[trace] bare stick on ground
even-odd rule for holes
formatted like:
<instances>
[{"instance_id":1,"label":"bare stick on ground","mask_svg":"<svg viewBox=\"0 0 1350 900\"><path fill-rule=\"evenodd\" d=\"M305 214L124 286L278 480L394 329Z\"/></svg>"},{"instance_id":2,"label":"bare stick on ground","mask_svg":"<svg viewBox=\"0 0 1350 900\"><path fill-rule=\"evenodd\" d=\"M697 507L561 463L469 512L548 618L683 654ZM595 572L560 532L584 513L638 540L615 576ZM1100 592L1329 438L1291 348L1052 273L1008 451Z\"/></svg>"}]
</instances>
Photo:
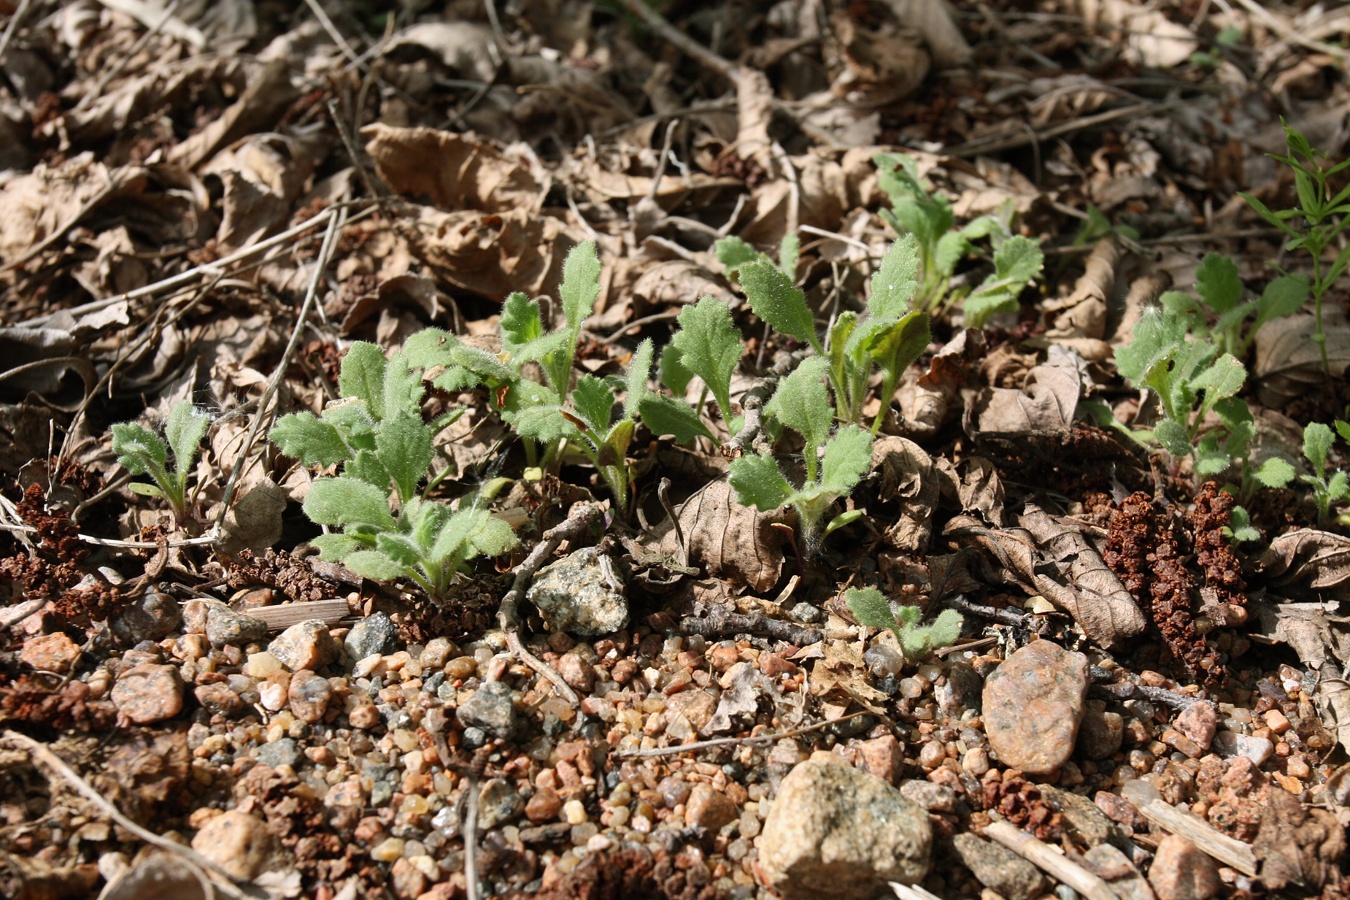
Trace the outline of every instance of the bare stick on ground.
<instances>
[{"instance_id":1,"label":"bare stick on ground","mask_svg":"<svg viewBox=\"0 0 1350 900\"><path fill-rule=\"evenodd\" d=\"M512 587L502 600L498 613L498 622L506 637L509 649L527 665L549 680L569 703L579 703L578 698L560 674L536 657L525 648L519 634L522 623L519 612L519 606L536 573L564 540L572 540L584 533L590 526L601 518L603 509L592 503L578 503L573 506L566 520L544 533L540 541L517 569Z\"/></svg>"}]
</instances>

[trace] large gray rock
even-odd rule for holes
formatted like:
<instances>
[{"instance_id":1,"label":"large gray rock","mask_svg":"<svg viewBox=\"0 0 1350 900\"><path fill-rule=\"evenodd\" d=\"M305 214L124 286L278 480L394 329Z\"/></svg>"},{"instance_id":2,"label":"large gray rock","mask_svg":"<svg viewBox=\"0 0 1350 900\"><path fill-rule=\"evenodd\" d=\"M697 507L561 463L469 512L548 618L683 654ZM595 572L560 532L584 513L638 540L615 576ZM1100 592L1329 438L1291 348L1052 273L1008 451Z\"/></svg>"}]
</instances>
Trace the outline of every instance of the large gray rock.
<instances>
[{"instance_id":1,"label":"large gray rock","mask_svg":"<svg viewBox=\"0 0 1350 900\"><path fill-rule=\"evenodd\" d=\"M1046 882L1039 869L1012 851L969 833L953 836L953 848L961 861L975 876L983 884L1008 900L1030 900L1045 893Z\"/></svg>"},{"instance_id":2,"label":"large gray rock","mask_svg":"<svg viewBox=\"0 0 1350 900\"><path fill-rule=\"evenodd\" d=\"M480 728L492 735L504 739L509 739L520 732L522 720L514 705L510 687L502 682L486 682L457 709L458 718L466 725Z\"/></svg>"},{"instance_id":3,"label":"large gray rock","mask_svg":"<svg viewBox=\"0 0 1350 900\"><path fill-rule=\"evenodd\" d=\"M527 593L527 600L536 606L545 622L552 630L587 637L609 634L626 626L629 619L628 604L620 586L611 582L612 570L603 565L600 550L588 546L539 570Z\"/></svg>"},{"instance_id":4,"label":"large gray rock","mask_svg":"<svg viewBox=\"0 0 1350 900\"><path fill-rule=\"evenodd\" d=\"M926 874L930 861L932 834L927 812L879 777L851 767L827 754L818 754L796 766L782 782L757 843L762 868L772 888L788 900L828 897L844 900L868 900L886 889L886 882L916 883Z\"/></svg>"},{"instance_id":5,"label":"large gray rock","mask_svg":"<svg viewBox=\"0 0 1350 900\"><path fill-rule=\"evenodd\" d=\"M396 627L384 612L376 612L354 623L344 641L345 649L353 662L358 662L372 655L388 653L394 647L397 635Z\"/></svg>"},{"instance_id":6,"label":"large gray rock","mask_svg":"<svg viewBox=\"0 0 1350 900\"><path fill-rule=\"evenodd\" d=\"M207 601L205 632L212 645L217 648L232 645L242 647L250 643L260 643L266 640L268 633L267 622L244 614L218 601Z\"/></svg>"},{"instance_id":7,"label":"large gray rock","mask_svg":"<svg viewBox=\"0 0 1350 900\"><path fill-rule=\"evenodd\" d=\"M1085 701L1089 683L1089 666L1087 658L1079 653L1067 651L1046 640L1037 640L1016 651L986 678L982 699L982 709L989 742L1003 764L1030 774L1048 774L1057 771L1071 755L1085 711Z\"/></svg>"}]
</instances>

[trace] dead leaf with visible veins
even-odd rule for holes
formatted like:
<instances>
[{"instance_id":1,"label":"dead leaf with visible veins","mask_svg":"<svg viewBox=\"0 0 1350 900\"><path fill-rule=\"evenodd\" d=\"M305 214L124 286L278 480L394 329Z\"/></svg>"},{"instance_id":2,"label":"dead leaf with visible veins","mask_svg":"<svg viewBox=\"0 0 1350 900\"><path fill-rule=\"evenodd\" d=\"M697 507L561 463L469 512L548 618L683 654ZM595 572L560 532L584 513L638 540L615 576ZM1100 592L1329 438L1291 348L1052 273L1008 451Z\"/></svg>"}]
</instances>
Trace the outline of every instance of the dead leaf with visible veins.
<instances>
[{"instance_id":1,"label":"dead leaf with visible veins","mask_svg":"<svg viewBox=\"0 0 1350 900\"><path fill-rule=\"evenodd\" d=\"M731 485L723 479L710 482L687 500L678 511L680 525L687 543L689 565L703 565L710 577L727 579L761 594L768 591L778 582L784 563L782 545L787 532L783 526L791 527L796 518L788 509L765 512L736 503ZM674 554L674 538L671 534L667 551Z\"/></svg>"},{"instance_id":2,"label":"dead leaf with visible veins","mask_svg":"<svg viewBox=\"0 0 1350 900\"><path fill-rule=\"evenodd\" d=\"M515 144L502 151L489 143L468 136L426 128L397 128L375 123L362 129L361 134L367 141L365 149L375 162L378 174L397 193L413 197L426 196L436 208L449 212L465 210L538 213L548 189L549 176L527 145Z\"/></svg>"},{"instance_id":3,"label":"dead leaf with visible veins","mask_svg":"<svg viewBox=\"0 0 1350 900\"><path fill-rule=\"evenodd\" d=\"M1083 385L1080 357L1074 351L1052 344L1047 350L1047 361L1033 368L1025 375L1023 388L986 387L977 392L968 403L964 417L965 432L972 437L983 435L1065 435L1071 430Z\"/></svg>"},{"instance_id":4,"label":"dead leaf with visible veins","mask_svg":"<svg viewBox=\"0 0 1350 900\"><path fill-rule=\"evenodd\" d=\"M1257 560L1257 568L1271 585L1282 587L1296 586L1309 591L1328 591L1342 589L1350 584L1350 537L1313 529L1300 529L1276 537Z\"/></svg>"},{"instance_id":5,"label":"dead leaf with visible veins","mask_svg":"<svg viewBox=\"0 0 1350 900\"><path fill-rule=\"evenodd\" d=\"M884 531L888 545L897 550L918 553L927 551L932 533L932 519L941 491L938 475L931 456L915 443L904 438L884 435L874 441L872 449L872 470L876 476L858 487L860 502L878 525L885 525Z\"/></svg>"},{"instance_id":6,"label":"dead leaf with visible veins","mask_svg":"<svg viewBox=\"0 0 1350 900\"><path fill-rule=\"evenodd\" d=\"M959 392L971 379L974 364L985 356L986 342L983 332L967 329L953 338L934 356L927 371L913 382L907 378L898 391L898 397L903 414L902 430L906 437L922 439L934 436L944 425L952 405Z\"/></svg>"},{"instance_id":7,"label":"dead leaf with visible veins","mask_svg":"<svg viewBox=\"0 0 1350 900\"><path fill-rule=\"evenodd\" d=\"M1255 342L1255 361L1252 369L1259 398L1264 405L1274 408L1285 408L1293 401L1322 389L1327 377L1320 350L1312 338L1315 328L1315 317L1309 314L1300 314L1269 321L1257 334ZM1333 377L1342 378L1350 367L1350 327L1343 314L1332 304L1323 309L1326 352Z\"/></svg>"},{"instance_id":8,"label":"dead leaf with visible veins","mask_svg":"<svg viewBox=\"0 0 1350 900\"><path fill-rule=\"evenodd\" d=\"M861 642L831 640L823 642L823 656L811 669L811 694L819 699L840 693L874 714L885 715L886 705L890 699L888 695L868 683L865 673L866 669ZM829 718L840 718L848 708L846 703L836 705L837 715Z\"/></svg>"}]
</instances>

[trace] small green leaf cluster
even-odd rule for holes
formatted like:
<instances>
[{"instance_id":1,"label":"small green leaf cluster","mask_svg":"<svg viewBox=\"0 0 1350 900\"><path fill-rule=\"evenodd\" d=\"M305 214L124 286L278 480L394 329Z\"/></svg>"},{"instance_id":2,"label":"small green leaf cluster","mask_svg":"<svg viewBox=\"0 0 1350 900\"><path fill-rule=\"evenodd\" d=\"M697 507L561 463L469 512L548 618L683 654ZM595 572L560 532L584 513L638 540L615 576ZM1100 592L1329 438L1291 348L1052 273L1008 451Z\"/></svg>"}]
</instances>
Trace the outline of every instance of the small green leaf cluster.
<instances>
[{"instance_id":1,"label":"small green leaf cluster","mask_svg":"<svg viewBox=\"0 0 1350 900\"><path fill-rule=\"evenodd\" d=\"M1254 343L1257 332L1268 322L1297 312L1306 298L1307 286L1301 279L1286 275L1271 281L1259 297L1244 300L1244 290L1236 266L1229 257L1219 254L1207 254L1197 270L1195 289L1198 298L1179 290L1163 293L1159 303L1185 317L1193 335L1211 341L1219 352L1230 354L1241 361Z\"/></svg>"},{"instance_id":2,"label":"small green leaf cluster","mask_svg":"<svg viewBox=\"0 0 1350 900\"><path fill-rule=\"evenodd\" d=\"M929 651L953 645L959 637L964 618L954 610L944 609L932 623L926 626L917 625L922 613L917 607L899 606L897 612L881 592L874 588L857 589L850 588L845 591L845 601L859 623L864 626L889 629L894 633L907 660L916 661Z\"/></svg>"},{"instance_id":3,"label":"small green leaf cluster","mask_svg":"<svg viewBox=\"0 0 1350 900\"><path fill-rule=\"evenodd\" d=\"M1246 380L1246 369L1236 357L1219 349L1212 341L1191 338L1192 316L1173 307L1148 308L1134 326L1132 343L1116 350L1118 371L1138 387L1150 389L1158 399L1162 416L1150 436L1175 458L1193 455L1197 476L1213 477L1236 467L1240 469L1239 498L1245 502L1258 487L1283 487L1295 477L1293 467L1285 460L1275 456L1253 466L1250 455L1256 427L1249 408L1237 395ZM1201 427L1210 411L1217 416L1221 425L1200 436Z\"/></svg>"},{"instance_id":4,"label":"small green leaf cluster","mask_svg":"<svg viewBox=\"0 0 1350 900\"><path fill-rule=\"evenodd\" d=\"M1005 206L1002 216L982 215L958 229L950 201L939 193L930 191L920 178L915 160L906 154L879 153L874 157L881 189L889 196L892 208L880 210L880 215L898 234L912 234L917 242L922 278L917 290L916 307L933 312L957 298L949 296L949 285L961 260L974 249L976 240L990 239L994 271L961 301L965 326L979 329L996 312L1016 312L1018 305L1017 298L1043 268L1043 254L1037 240L1011 234L1011 205Z\"/></svg>"},{"instance_id":5,"label":"small green leaf cluster","mask_svg":"<svg viewBox=\"0 0 1350 900\"><path fill-rule=\"evenodd\" d=\"M340 399L317 416L305 411L280 418L268 435L286 454L312 466L342 466L339 476L316 479L303 502L304 513L316 524L342 529L313 539L324 560L339 561L361 576L383 581L409 577L437 600L447 595L452 577L477 555L501 555L518 542L510 526L474 505L453 510L448 504L427 498L439 479L427 479L435 455L434 436L461 413L455 410L428 424L422 415L423 374L406 347L388 359L377 345L357 341L342 360L339 381Z\"/></svg>"},{"instance_id":6,"label":"small green leaf cluster","mask_svg":"<svg viewBox=\"0 0 1350 900\"><path fill-rule=\"evenodd\" d=\"M1350 165L1350 158L1327 167L1327 154L1311 146L1306 137L1281 119L1286 138L1287 151L1285 155L1271 155L1293 171L1298 202L1294 208L1274 211L1249 193L1240 194L1264 220L1289 236L1285 250L1306 250L1311 258L1312 277L1296 276L1313 295L1316 322L1313 340L1319 345L1324 369L1330 370L1323 321L1323 299L1350 263L1350 244L1343 246L1328 266L1324 259L1325 251L1336 243L1350 221L1350 183L1335 190L1331 181Z\"/></svg>"},{"instance_id":7,"label":"small green leaf cluster","mask_svg":"<svg viewBox=\"0 0 1350 900\"><path fill-rule=\"evenodd\" d=\"M120 463L134 476L150 475L154 483L133 482L128 487L135 493L162 497L169 502L179 523L185 522L188 507L187 480L196 458L200 442L209 424L209 416L196 410L191 402L185 399L178 402L171 409L165 421L165 438L133 422L112 424L112 448ZM172 464L167 459L171 449L173 456Z\"/></svg>"},{"instance_id":8,"label":"small green leaf cluster","mask_svg":"<svg viewBox=\"0 0 1350 900\"><path fill-rule=\"evenodd\" d=\"M915 236L907 235L891 245L871 283L871 294L862 315L849 310L838 316L823 339L816 331L814 317L802 290L796 287L790 275L764 255L739 264L737 272L752 311L778 332L810 345L817 357L828 361L827 371L834 394L835 414L844 422L861 423L871 377L878 369L881 374L881 409L872 424L872 434L878 434L901 373L923 353L930 340L929 314L911 308L919 265Z\"/></svg>"},{"instance_id":9,"label":"small green leaf cluster","mask_svg":"<svg viewBox=\"0 0 1350 900\"><path fill-rule=\"evenodd\" d=\"M823 520L837 499L848 496L869 469L873 436L858 425L848 423L831 436L833 416L825 381L828 365L820 356L806 359L780 383L764 410L778 422L800 434L804 444L803 455L805 476L800 485L792 484L772 456L745 455L730 462L728 479L741 504L765 511L790 506L796 510L806 556L814 556L827 534L861 516L860 510L841 514L822 528Z\"/></svg>"},{"instance_id":10,"label":"small green leaf cluster","mask_svg":"<svg viewBox=\"0 0 1350 900\"><path fill-rule=\"evenodd\" d=\"M551 333L544 325L540 303L519 292L509 295L503 306L500 322L501 354L495 354L464 344L445 330L429 328L410 337L404 349L411 365L438 371L432 382L439 389L454 393L479 386L486 387L490 405L519 436L528 439L526 446L532 464L554 472L570 450L579 451L600 473L621 511L629 507L629 474L626 455L641 418L658 434L671 434L682 442L710 432L688 404L647 389L655 354L651 340L643 341L633 353L627 372L621 377L602 378L587 374L572 382L572 370L583 322L592 312L599 293L601 268L594 244L588 242L577 245L567 256L560 293L565 323ZM625 394L616 412L619 389Z\"/></svg>"},{"instance_id":11,"label":"small green leaf cluster","mask_svg":"<svg viewBox=\"0 0 1350 900\"><path fill-rule=\"evenodd\" d=\"M1322 423L1312 422L1305 427L1303 441L1303 454L1313 468L1313 474L1300 476L1300 479L1312 487L1318 514L1318 525L1326 525L1331 508L1334 503L1350 501L1350 478L1344 470L1337 470L1327 475L1328 456L1335 438L1330 427ZM1350 423L1337 421L1336 426L1343 439L1350 441Z\"/></svg>"}]
</instances>

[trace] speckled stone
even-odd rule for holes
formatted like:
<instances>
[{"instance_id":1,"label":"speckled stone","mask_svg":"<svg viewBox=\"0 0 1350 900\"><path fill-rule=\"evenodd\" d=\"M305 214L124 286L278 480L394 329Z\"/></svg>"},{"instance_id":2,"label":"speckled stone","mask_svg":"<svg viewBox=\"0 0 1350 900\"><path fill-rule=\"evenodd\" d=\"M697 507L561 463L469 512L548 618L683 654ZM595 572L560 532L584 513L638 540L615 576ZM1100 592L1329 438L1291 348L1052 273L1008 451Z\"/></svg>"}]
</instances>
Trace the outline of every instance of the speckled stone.
<instances>
[{"instance_id":1,"label":"speckled stone","mask_svg":"<svg viewBox=\"0 0 1350 900\"><path fill-rule=\"evenodd\" d=\"M1213 702L1205 700L1197 700L1176 716L1173 726L1177 731L1195 744L1201 753L1209 749L1217 731L1219 719L1218 710Z\"/></svg>"},{"instance_id":2,"label":"speckled stone","mask_svg":"<svg viewBox=\"0 0 1350 900\"><path fill-rule=\"evenodd\" d=\"M216 601L208 601L206 612L205 633L213 646L219 648L229 645L242 647L250 643L258 643L266 640L268 633L267 624L263 621L236 611L223 603Z\"/></svg>"},{"instance_id":3,"label":"speckled stone","mask_svg":"<svg viewBox=\"0 0 1350 900\"><path fill-rule=\"evenodd\" d=\"M109 622L110 631L124 644L135 644L146 640L157 641L176 631L183 622L182 610L177 600L162 592L152 588L133 600L130 606Z\"/></svg>"},{"instance_id":4,"label":"speckled stone","mask_svg":"<svg viewBox=\"0 0 1350 900\"><path fill-rule=\"evenodd\" d=\"M192 848L218 864L234 877L248 882L265 871L276 849L276 842L261 819L245 813L229 810L207 821L192 840Z\"/></svg>"},{"instance_id":5,"label":"speckled stone","mask_svg":"<svg viewBox=\"0 0 1350 900\"><path fill-rule=\"evenodd\" d=\"M1180 835L1167 835L1159 844L1153 861L1149 869L1148 878L1159 900L1208 900L1218 894L1223 887L1216 863L1188 839Z\"/></svg>"},{"instance_id":6,"label":"speckled stone","mask_svg":"<svg viewBox=\"0 0 1350 900\"><path fill-rule=\"evenodd\" d=\"M709 784L701 782L694 785L686 802L685 820L688 826L704 828L707 832L714 834L727 824L739 817L740 811L727 795L716 790Z\"/></svg>"},{"instance_id":7,"label":"speckled stone","mask_svg":"<svg viewBox=\"0 0 1350 900\"><path fill-rule=\"evenodd\" d=\"M324 622L320 620L308 620L289 627L275 638L268 646L268 652L292 672L304 669L316 670L334 661L338 654L338 647Z\"/></svg>"},{"instance_id":8,"label":"speckled stone","mask_svg":"<svg viewBox=\"0 0 1350 900\"><path fill-rule=\"evenodd\" d=\"M1012 851L972 834L966 833L953 836L952 843L958 857L983 885L1009 900L1028 900L1041 896L1046 886L1045 879L1037 868Z\"/></svg>"},{"instance_id":9,"label":"speckled stone","mask_svg":"<svg viewBox=\"0 0 1350 900\"><path fill-rule=\"evenodd\" d=\"M344 646L349 657L354 662L362 660L373 655L388 653L393 649L397 635L396 627L384 612L376 612L354 623L344 640Z\"/></svg>"},{"instance_id":10,"label":"speckled stone","mask_svg":"<svg viewBox=\"0 0 1350 900\"><path fill-rule=\"evenodd\" d=\"M310 670L304 669L296 672L290 680L287 697L290 710L301 721L311 724L320 723L326 713L333 693L332 688L328 680Z\"/></svg>"},{"instance_id":11,"label":"speckled stone","mask_svg":"<svg viewBox=\"0 0 1350 900\"><path fill-rule=\"evenodd\" d=\"M628 604L620 586L612 585L601 562L601 554L597 548L587 547L541 569L528 590L527 598L539 611L541 616L550 629L587 637L608 634L625 627L629 620Z\"/></svg>"},{"instance_id":12,"label":"speckled stone","mask_svg":"<svg viewBox=\"0 0 1350 900\"><path fill-rule=\"evenodd\" d=\"M1037 640L1018 650L995 669L986 679L982 699L984 721L990 744L1002 763L1030 774L1048 774L1057 771L1071 755L1085 710L1085 700L1089 682L1088 658L1079 653L1067 651L1047 640Z\"/></svg>"},{"instance_id":13,"label":"speckled stone","mask_svg":"<svg viewBox=\"0 0 1350 900\"><path fill-rule=\"evenodd\" d=\"M111 698L119 713L135 724L150 724L173 718L183 709L183 684L177 668L170 665L145 664L133 667L120 675L111 692Z\"/></svg>"},{"instance_id":14,"label":"speckled stone","mask_svg":"<svg viewBox=\"0 0 1350 900\"><path fill-rule=\"evenodd\" d=\"M459 707L457 714L461 722L468 726L479 727L493 736L508 739L515 735L521 726L521 718L514 705L510 687L502 682L489 682L484 684L466 701Z\"/></svg>"},{"instance_id":15,"label":"speckled stone","mask_svg":"<svg viewBox=\"0 0 1350 900\"><path fill-rule=\"evenodd\" d=\"M1088 703L1080 728L1077 740L1080 751L1088 758L1094 760L1103 760L1108 759L1118 752L1123 742L1124 730L1124 719L1120 714L1107 709L1105 703L1099 700L1093 700Z\"/></svg>"},{"instance_id":16,"label":"speckled stone","mask_svg":"<svg viewBox=\"0 0 1350 900\"><path fill-rule=\"evenodd\" d=\"M288 737L266 743L259 747L256 756L259 763L274 768L285 765L293 768L300 764L303 757L301 750L294 739Z\"/></svg>"},{"instance_id":17,"label":"speckled stone","mask_svg":"<svg viewBox=\"0 0 1350 900\"><path fill-rule=\"evenodd\" d=\"M19 655L20 662L34 669L63 674L71 670L80 657L81 649L63 632L33 636L26 639Z\"/></svg>"},{"instance_id":18,"label":"speckled stone","mask_svg":"<svg viewBox=\"0 0 1350 900\"><path fill-rule=\"evenodd\" d=\"M868 900L885 892L888 880L914 884L926 874L930 860L932 832L927 812L883 780L822 753L797 765L782 782L757 842L762 870L769 886L787 900L814 900L823 896L845 900Z\"/></svg>"}]
</instances>

